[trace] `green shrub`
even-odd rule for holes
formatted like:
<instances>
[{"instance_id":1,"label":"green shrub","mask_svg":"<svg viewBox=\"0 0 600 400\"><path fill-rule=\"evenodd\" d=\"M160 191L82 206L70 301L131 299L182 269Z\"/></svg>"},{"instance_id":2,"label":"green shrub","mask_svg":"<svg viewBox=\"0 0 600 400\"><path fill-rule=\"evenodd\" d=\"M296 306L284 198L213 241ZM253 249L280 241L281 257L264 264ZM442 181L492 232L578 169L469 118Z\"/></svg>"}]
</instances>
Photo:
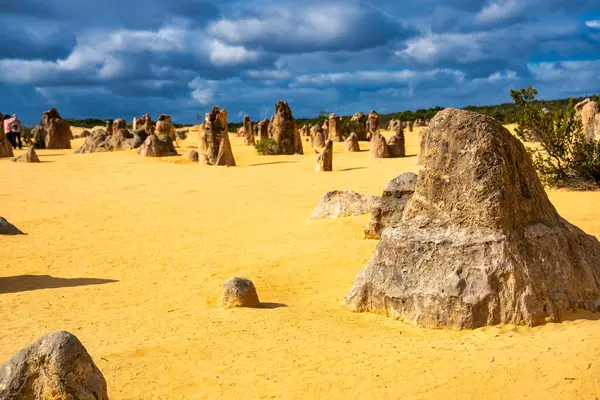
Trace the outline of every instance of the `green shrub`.
<instances>
[{"instance_id":1,"label":"green shrub","mask_svg":"<svg viewBox=\"0 0 600 400\"><path fill-rule=\"evenodd\" d=\"M257 149L258 154L263 155L275 155L280 154L279 150L279 146L277 142L271 138L264 138L260 140L255 144L256 151Z\"/></svg>"},{"instance_id":2,"label":"green shrub","mask_svg":"<svg viewBox=\"0 0 600 400\"><path fill-rule=\"evenodd\" d=\"M561 187L565 186L584 189L595 188L600 184L600 141L588 141L583 133L581 121L577 118L574 106L574 98L570 99L566 107L556 109L552 112L544 111L542 105L534 100L538 92L530 85L527 89L511 90L511 96L518 107L516 133L521 139L526 140L532 137L539 141L542 149L530 150L534 166L538 172L542 181L549 185Z\"/></svg>"}]
</instances>

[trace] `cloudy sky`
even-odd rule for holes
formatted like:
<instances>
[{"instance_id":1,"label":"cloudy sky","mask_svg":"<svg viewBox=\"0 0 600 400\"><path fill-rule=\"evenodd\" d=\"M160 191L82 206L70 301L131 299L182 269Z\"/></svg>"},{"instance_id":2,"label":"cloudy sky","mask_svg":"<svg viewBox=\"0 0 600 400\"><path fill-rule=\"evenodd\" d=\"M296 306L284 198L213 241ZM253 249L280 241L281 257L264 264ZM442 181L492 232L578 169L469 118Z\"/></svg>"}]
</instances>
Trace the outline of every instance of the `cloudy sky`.
<instances>
[{"instance_id":1,"label":"cloudy sky","mask_svg":"<svg viewBox=\"0 0 600 400\"><path fill-rule=\"evenodd\" d=\"M245 0L241 1L167 0L0 0L0 113L18 113L27 124L38 123L44 110L56 106L65 118L128 118L148 112L155 117L161 113L171 114L176 122L192 123L216 104L228 110L231 122L248 113L254 120L272 115L275 101L288 100L296 117L315 116L321 109L345 115L375 109L381 113L435 106L459 106L510 102L509 89L533 84L545 99L600 93L600 0L392 0L370 1L338 0Z\"/></svg>"}]
</instances>

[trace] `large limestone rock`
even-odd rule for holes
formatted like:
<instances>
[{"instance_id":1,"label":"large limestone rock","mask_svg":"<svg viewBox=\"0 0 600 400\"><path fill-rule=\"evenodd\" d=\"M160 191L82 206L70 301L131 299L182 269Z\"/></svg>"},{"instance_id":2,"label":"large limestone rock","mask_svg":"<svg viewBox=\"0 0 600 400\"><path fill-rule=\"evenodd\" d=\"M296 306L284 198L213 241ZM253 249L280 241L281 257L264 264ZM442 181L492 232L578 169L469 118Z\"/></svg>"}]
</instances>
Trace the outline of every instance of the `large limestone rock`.
<instances>
[{"instance_id":1,"label":"large limestone rock","mask_svg":"<svg viewBox=\"0 0 600 400\"><path fill-rule=\"evenodd\" d=\"M388 146L385 138L382 134L378 132L373 132L370 145L370 153L372 158L389 158L389 153Z\"/></svg>"},{"instance_id":2,"label":"large limestone rock","mask_svg":"<svg viewBox=\"0 0 600 400\"><path fill-rule=\"evenodd\" d=\"M161 114L158 118L155 128L154 132L156 136L168 136L172 141L176 140L175 128L173 124L170 116L166 114ZM147 132L150 133L151 131Z\"/></svg>"},{"instance_id":3,"label":"large limestone rock","mask_svg":"<svg viewBox=\"0 0 600 400\"><path fill-rule=\"evenodd\" d=\"M330 138L327 142L325 147L321 153L317 155L316 172L330 172L334 169L332 169L333 147L333 143Z\"/></svg>"},{"instance_id":4,"label":"large limestone rock","mask_svg":"<svg viewBox=\"0 0 600 400\"><path fill-rule=\"evenodd\" d=\"M254 146L255 142L253 126L252 122L249 116L245 114L243 122L244 138L244 144L247 146Z\"/></svg>"},{"instance_id":5,"label":"large limestone rock","mask_svg":"<svg viewBox=\"0 0 600 400\"><path fill-rule=\"evenodd\" d=\"M265 119L257 123L258 130L258 134L259 140L268 139L269 137L269 132L268 128L269 128L269 119Z\"/></svg>"},{"instance_id":6,"label":"large limestone rock","mask_svg":"<svg viewBox=\"0 0 600 400\"><path fill-rule=\"evenodd\" d=\"M205 120L200 128L198 149L200 164L205 165L228 166L234 166L236 165L232 150L228 132L227 113L225 109L221 110L216 105L210 113L205 114Z\"/></svg>"},{"instance_id":7,"label":"large limestone rock","mask_svg":"<svg viewBox=\"0 0 600 400\"><path fill-rule=\"evenodd\" d=\"M311 140L311 147L316 150L325 147L325 134L322 127L318 124L316 124L311 128L310 132Z\"/></svg>"},{"instance_id":8,"label":"large limestone rock","mask_svg":"<svg viewBox=\"0 0 600 400\"><path fill-rule=\"evenodd\" d=\"M345 143L345 151L348 152L360 152L360 147L357 134L353 131L346 140Z\"/></svg>"},{"instance_id":9,"label":"large limestone rock","mask_svg":"<svg viewBox=\"0 0 600 400\"><path fill-rule=\"evenodd\" d=\"M342 125L342 118L335 114L331 114L329 118L329 140L336 142L343 142Z\"/></svg>"},{"instance_id":10,"label":"large limestone rock","mask_svg":"<svg viewBox=\"0 0 600 400\"><path fill-rule=\"evenodd\" d=\"M395 135L390 138L388 142L388 153L390 158L396 158L405 157L405 137L403 131L400 129L398 129Z\"/></svg>"},{"instance_id":11,"label":"large limestone rock","mask_svg":"<svg viewBox=\"0 0 600 400\"><path fill-rule=\"evenodd\" d=\"M73 335L67 332L61 331L45 335L33 343L21 350L0 367L0 400L48 400L53 399L76 400L108 400L107 385L104 377L80 341Z\"/></svg>"},{"instance_id":12,"label":"large limestone rock","mask_svg":"<svg viewBox=\"0 0 600 400\"><path fill-rule=\"evenodd\" d=\"M21 235L24 233L23 232L2 217L0 217L0 235Z\"/></svg>"},{"instance_id":13,"label":"large limestone rock","mask_svg":"<svg viewBox=\"0 0 600 400\"><path fill-rule=\"evenodd\" d=\"M414 121L408 121L408 128L409 132L413 132L414 128Z\"/></svg>"},{"instance_id":14,"label":"large limestone rock","mask_svg":"<svg viewBox=\"0 0 600 400\"><path fill-rule=\"evenodd\" d=\"M40 161L35 150L34 146L30 146L25 154L22 155L18 157L13 158L12 161L15 162L35 163L39 163Z\"/></svg>"},{"instance_id":15,"label":"large limestone rock","mask_svg":"<svg viewBox=\"0 0 600 400\"><path fill-rule=\"evenodd\" d=\"M247 307L257 307L260 303L254 284L249 279L235 277L230 279L224 284L221 299L221 304L224 308Z\"/></svg>"},{"instance_id":16,"label":"large limestone rock","mask_svg":"<svg viewBox=\"0 0 600 400\"><path fill-rule=\"evenodd\" d=\"M418 325L437 327L472 328L496 324L526 324L531 326L550 321L559 321L563 314L573 309L597 310L600 303L600 242L560 217L548 199L524 146L493 118L462 110L446 109L437 114L425 131L422 166L414 194L404 210L401 222L396 226L385 230L373 257L359 273L346 301L353 310L384 313Z\"/></svg>"},{"instance_id":17,"label":"large limestone rock","mask_svg":"<svg viewBox=\"0 0 600 400\"><path fill-rule=\"evenodd\" d=\"M126 120L122 118L118 118L113 121L112 126L112 130L111 130L113 135L120 135L120 134L125 136L129 135L129 132L127 128L127 124Z\"/></svg>"},{"instance_id":18,"label":"large limestone rock","mask_svg":"<svg viewBox=\"0 0 600 400\"><path fill-rule=\"evenodd\" d=\"M0 115L0 158L14 157L14 154L12 146L4 132L3 116L1 112Z\"/></svg>"},{"instance_id":19,"label":"large limestone rock","mask_svg":"<svg viewBox=\"0 0 600 400\"><path fill-rule=\"evenodd\" d=\"M404 209L409 200L411 199L414 192L417 180L417 175L409 172L400 175L389 182L384 189L380 202L375 205L371 212L371 216L365 230L365 238L370 239L380 239L381 235L385 228L398 226L401 222Z\"/></svg>"},{"instance_id":20,"label":"large limestone rock","mask_svg":"<svg viewBox=\"0 0 600 400\"><path fill-rule=\"evenodd\" d=\"M363 141L367 140L368 135L367 134L367 123L368 117L362 112L357 112L352 116L351 121L355 123L354 126L355 132L358 137L358 140Z\"/></svg>"},{"instance_id":21,"label":"large limestone rock","mask_svg":"<svg viewBox=\"0 0 600 400\"><path fill-rule=\"evenodd\" d=\"M32 141L37 148L58 149L71 149L70 141L73 136L68 121L62 119L56 108L52 108L51 110L44 112L42 119L39 125L38 125L32 129Z\"/></svg>"},{"instance_id":22,"label":"large limestone rock","mask_svg":"<svg viewBox=\"0 0 600 400\"><path fill-rule=\"evenodd\" d=\"M292 117L292 112L287 102L280 101L275 104L276 111L272 123L272 137L277 144L277 154L285 154L289 155L294 154L303 154L302 143L299 133L296 127L296 120Z\"/></svg>"},{"instance_id":23,"label":"large limestone rock","mask_svg":"<svg viewBox=\"0 0 600 400\"><path fill-rule=\"evenodd\" d=\"M154 134L148 136L142 145L138 148L138 154L144 157L160 157L177 156L178 154L176 149L170 136L166 135L162 135L158 136Z\"/></svg>"},{"instance_id":24,"label":"large limestone rock","mask_svg":"<svg viewBox=\"0 0 600 400\"><path fill-rule=\"evenodd\" d=\"M589 140L600 140L600 107L596 101L588 98L575 105L576 114L580 119L582 123L582 130L585 136Z\"/></svg>"},{"instance_id":25,"label":"large limestone rock","mask_svg":"<svg viewBox=\"0 0 600 400\"><path fill-rule=\"evenodd\" d=\"M299 129L300 136L303 137L309 137L310 135L310 128L308 125L304 125L303 127Z\"/></svg>"},{"instance_id":26,"label":"large limestone rock","mask_svg":"<svg viewBox=\"0 0 600 400\"><path fill-rule=\"evenodd\" d=\"M362 194L347 190L346 191L334 190L324 194L315 208L312 213L310 219L333 219L352 216L363 215L368 213L379 203L380 199L378 196Z\"/></svg>"},{"instance_id":27,"label":"large limestone rock","mask_svg":"<svg viewBox=\"0 0 600 400\"><path fill-rule=\"evenodd\" d=\"M393 119L389 121L388 126L388 130L394 132L398 131L398 130L402 129L402 121L401 121L397 119Z\"/></svg>"}]
</instances>

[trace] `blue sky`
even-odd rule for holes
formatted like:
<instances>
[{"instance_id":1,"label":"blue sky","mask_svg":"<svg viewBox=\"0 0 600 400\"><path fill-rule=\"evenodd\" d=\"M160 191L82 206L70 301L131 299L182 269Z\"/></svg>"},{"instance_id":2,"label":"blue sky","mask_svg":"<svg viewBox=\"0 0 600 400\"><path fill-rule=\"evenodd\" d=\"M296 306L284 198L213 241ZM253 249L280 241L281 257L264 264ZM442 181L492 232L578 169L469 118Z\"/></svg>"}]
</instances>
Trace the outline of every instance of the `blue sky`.
<instances>
[{"instance_id":1,"label":"blue sky","mask_svg":"<svg viewBox=\"0 0 600 400\"><path fill-rule=\"evenodd\" d=\"M533 84L544 99L600 93L600 0L478 0L364 1L342 0L301 1L291 0L202 1L166 0L85 0L0 0L0 30L3 43L0 47L0 113L18 113L27 124L38 123L43 111L55 105L65 118L130 118L147 112L155 116L168 112L176 122L192 123L216 104L228 110L231 122L248 113L254 120L272 115L276 100L288 100L296 117L315 116L321 109L344 115L375 109L381 113L436 106L465 106L469 104L491 104L510 101L509 89Z\"/></svg>"}]
</instances>

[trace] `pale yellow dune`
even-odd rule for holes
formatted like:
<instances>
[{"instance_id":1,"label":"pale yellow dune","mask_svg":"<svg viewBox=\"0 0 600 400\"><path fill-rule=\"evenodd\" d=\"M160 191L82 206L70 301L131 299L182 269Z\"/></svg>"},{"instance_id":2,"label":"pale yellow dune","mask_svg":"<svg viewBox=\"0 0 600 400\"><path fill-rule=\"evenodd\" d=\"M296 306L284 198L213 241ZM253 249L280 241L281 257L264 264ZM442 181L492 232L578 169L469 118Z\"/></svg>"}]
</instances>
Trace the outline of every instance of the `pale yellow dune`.
<instances>
[{"instance_id":1,"label":"pale yellow dune","mask_svg":"<svg viewBox=\"0 0 600 400\"><path fill-rule=\"evenodd\" d=\"M592 399L600 395L600 322L595 315L576 313L566 322L533 328L509 326L491 327L470 331L425 330L380 315L351 313L342 303L359 269L366 263L378 243L361 239L367 216L335 220L308 220L321 194L331 189L346 189L379 195L387 181L405 171L417 172L415 133L407 133L407 159L370 159L367 152L343 154L343 144L336 144L333 173L314 173L315 156L304 141L305 156L261 157L232 135L233 149L238 168L201 167L182 158L144 159L129 151L78 155L68 151L38 151L41 164L22 164L0 159L0 214L29 234L21 237L0 237L0 362L47 331L68 330L81 339L108 380L110 399L252 399L256 398L373 399L397 398L414 399ZM600 236L600 192L550 191L550 198L562 215L592 235ZM262 302L283 304L287 307L225 310L217 307L222 284L232 275L253 279ZM192 133L179 150L182 154L195 146L196 135ZM117 281L100 285L81 285L91 278ZM32 278L25 275L46 275L53 278ZM64 282L55 278L80 280Z\"/></svg>"}]
</instances>

